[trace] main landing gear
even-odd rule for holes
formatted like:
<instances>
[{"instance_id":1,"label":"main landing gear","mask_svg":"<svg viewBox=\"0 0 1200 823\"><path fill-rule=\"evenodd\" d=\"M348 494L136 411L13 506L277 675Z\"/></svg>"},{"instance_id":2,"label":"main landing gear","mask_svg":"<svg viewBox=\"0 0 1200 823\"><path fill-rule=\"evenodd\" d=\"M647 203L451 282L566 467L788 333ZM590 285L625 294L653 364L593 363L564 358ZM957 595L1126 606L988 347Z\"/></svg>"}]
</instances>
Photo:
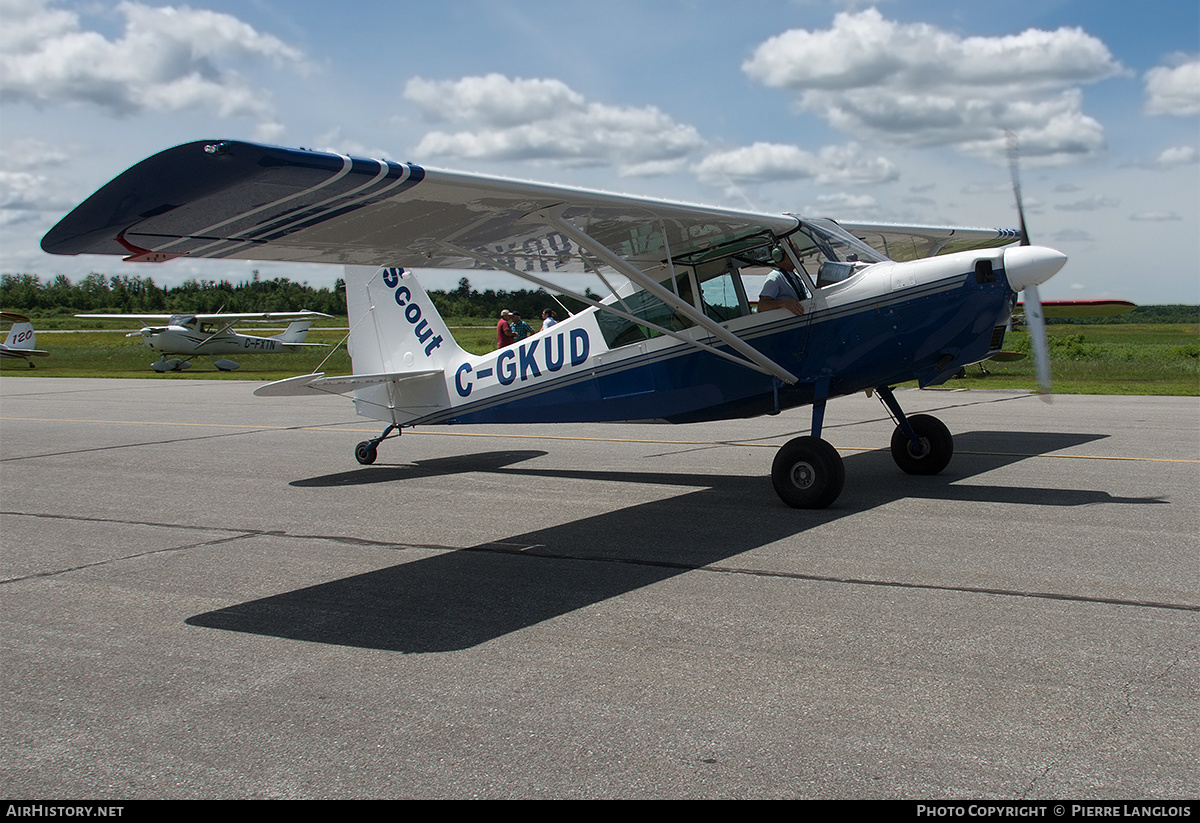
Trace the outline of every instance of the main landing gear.
<instances>
[{"instance_id":1,"label":"main landing gear","mask_svg":"<svg viewBox=\"0 0 1200 823\"><path fill-rule=\"evenodd\" d=\"M371 440L360 442L355 448L355 457L358 462L363 465L371 465L377 460L377 449L379 444L390 435L393 430L397 431L397 436L399 436L400 426L393 424L387 427L380 436Z\"/></svg>"},{"instance_id":2,"label":"main landing gear","mask_svg":"<svg viewBox=\"0 0 1200 823\"><path fill-rule=\"evenodd\" d=\"M795 508L816 509L827 507L835 501L843 488L845 477L843 461L835 448L820 438L825 402L822 398L814 403L812 435L793 439L780 448L772 464L772 483L782 501ZM916 475L936 475L946 468L953 455L953 438L947 427L937 418L923 414L907 417L901 409L890 387L879 387L876 392L897 423L891 439L891 453L898 467L906 473Z\"/></svg>"}]
</instances>

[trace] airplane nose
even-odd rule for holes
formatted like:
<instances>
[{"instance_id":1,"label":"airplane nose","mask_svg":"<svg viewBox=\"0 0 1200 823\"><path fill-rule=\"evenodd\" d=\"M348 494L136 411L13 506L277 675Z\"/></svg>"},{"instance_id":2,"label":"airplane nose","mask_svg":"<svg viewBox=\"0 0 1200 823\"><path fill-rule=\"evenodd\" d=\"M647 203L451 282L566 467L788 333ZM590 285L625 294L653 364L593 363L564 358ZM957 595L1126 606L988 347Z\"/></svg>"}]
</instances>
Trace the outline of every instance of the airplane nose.
<instances>
[{"instance_id":1,"label":"airplane nose","mask_svg":"<svg viewBox=\"0 0 1200 823\"><path fill-rule=\"evenodd\" d=\"M1067 256L1057 250L1038 246L1016 246L1005 249L1004 254L1005 273L1011 289L1015 292L1020 292L1031 286L1036 286L1046 281L1059 271L1067 261Z\"/></svg>"}]
</instances>

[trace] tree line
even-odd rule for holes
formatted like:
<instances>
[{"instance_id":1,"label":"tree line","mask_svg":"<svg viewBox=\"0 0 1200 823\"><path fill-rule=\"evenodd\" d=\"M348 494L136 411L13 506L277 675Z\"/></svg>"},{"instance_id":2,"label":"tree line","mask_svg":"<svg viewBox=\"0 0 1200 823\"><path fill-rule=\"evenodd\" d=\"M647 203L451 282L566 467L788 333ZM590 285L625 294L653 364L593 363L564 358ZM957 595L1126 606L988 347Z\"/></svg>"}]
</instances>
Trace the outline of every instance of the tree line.
<instances>
[{"instance_id":1,"label":"tree line","mask_svg":"<svg viewBox=\"0 0 1200 823\"><path fill-rule=\"evenodd\" d=\"M345 285L339 280L333 289L319 289L284 278L260 279L256 270L250 281L234 285L227 281L205 281L189 280L176 287L160 287L150 278L105 275L93 272L74 284L63 274L44 284L36 274L0 274L0 305L8 309L43 315L83 313L185 313L292 311L307 309L337 315L345 315Z\"/></svg>"},{"instance_id":2,"label":"tree line","mask_svg":"<svg viewBox=\"0 0 1200 823\"><path fill-rule=\"evenodd\" d=\"M306 309L336 316L346 316L345 284L340 278L332 289L313 287L284 278L261 279L255 270L249 282L187 280L181 286L166 288L158 286L151 278L90 274L75 284L62 274L45 283L35 274L0 274L0 308L38 315L67 315L77 313L187 313L293 311ZM465 276L452 291L430 290L429 295L443 317L468 318L497 318L502 308L518 312L535 326L544 308L552 309L560 319L568 314L563 307L578 313L587 304L562 296L553 296L544 290L474 290ZM1192 305L1168 305L1164 306L1140 306L1128 314L1101 318L1047 318L1048 323L1077 324L1175 324L1200 322L1200 307ZM584 293L590 298L596 298L589 289Z\"/></svg>"},{"instance_id":3,"label":"tree line","mask_svg":"<svg viewBox=\"0 0 1200 823\"><path fill-rule=\"evenodd\" d=\"M296 311L306 309L336 316L346 316L345 282L339 278L333 288L316 288L284 278L261 279L256 270L248 282L189 280L177 287L160 287L150 278L105 275L93 272L75 284L63 274L46 283L32 274L0 274L0 308L43 316L82 313L174 314L228 312ZM519 312L525 318L538 318L545 307L554 310L560 318L566 315L562 303L577 312L586 304L562 297L556 299L541 289L534 291L474 290L464 277L453 291L429 291L430 297L443 317L497 318L502 309Z\"/></svg>"}]
</instances>

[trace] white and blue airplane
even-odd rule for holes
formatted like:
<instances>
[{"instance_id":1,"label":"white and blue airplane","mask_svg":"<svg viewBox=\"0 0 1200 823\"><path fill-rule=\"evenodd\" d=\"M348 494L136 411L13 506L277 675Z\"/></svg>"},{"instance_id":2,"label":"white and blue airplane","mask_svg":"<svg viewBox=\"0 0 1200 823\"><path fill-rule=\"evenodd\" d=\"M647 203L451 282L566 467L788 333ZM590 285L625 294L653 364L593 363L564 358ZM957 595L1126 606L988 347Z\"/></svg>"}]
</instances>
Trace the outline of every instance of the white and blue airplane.
<instances>
[{"instance_id":1,"label":"white and blue airplane","mask_svg":"<svg viewBox=\"0 0 1200 823\"><path fill-rule=\"evenodd\" d=\"M22 359L28 362L30 368L35 367L30 357L39 356L49 356L47 351L35 349L35 333L32 323L28 317L12 312L0 311L0 321L8 322L12 324L3 342L0 346L0 358L7 359Z\"/></svg>"},{"instance_id":2,"label":"white and blue airplane","mask_svg":"<svg viewBox=\"0 0 1200 823\"><path fill-rule=\"evenodd\" d=\"M156 372L179 371L190 368L192 360L199 356L212 356L214 366L221 371L233 371L240 367L238 362L217 355L234 354L265 354L294 352L305 346L322 347L326 344L304 342L314 318L331 316L318 312L304 310L295 312L169 314L76 314L78 318L101 319L130 319L160 323L129 333L125 337L140 337L149 348L160 353L160 359L150 364ZM270 337L247 335L232 331L238 322L268 322L290 320L286 331Z\"/></svg>"},{"instance_id":3,"label":"white and blue airplane","mask_svg":"<svg viewBox=\"0 0 1200 823\"><path fill-rule=\"evenodd\" d=\"M42 248L54 254L123 254L129 260L156 262L185 257L330 263L345 265L353 374L336 376L314 373L264 385L254 392L261 397L351 393L358 413L387 424L381 435L357 445L359 463L373 464L382 441L409 426L444 424L661 420L677 423L743 418L812 405L811 432L780 447L772 467L772 483L783 502L798 508L824 508L836 500L844 484L843 460L821 434L827 400L862 391L878 395L897 422L890 448L899 469L912 474L937 474L952 460L954 438L944 424L930 415L905 415L892 389L901 382L933 386L1000 351L1019 292L1035 343L1041 391L1050 390L1039 287L1067 261L1059 251L1030 244L1025 229L994 230L851 224L798 216L723 209L425 168L418 165L229 141L204 141L171 148L128 169L76 208L43 238ZM411 269L424 268L499 270L571 296L591 306L516 344L481 356L461 350ZM753 310L746 280L768 274L786 256L801 279L803 313ZM610 284L610 296L596 300L562 284L584 274Z\"/></svg>"}]
</instances>

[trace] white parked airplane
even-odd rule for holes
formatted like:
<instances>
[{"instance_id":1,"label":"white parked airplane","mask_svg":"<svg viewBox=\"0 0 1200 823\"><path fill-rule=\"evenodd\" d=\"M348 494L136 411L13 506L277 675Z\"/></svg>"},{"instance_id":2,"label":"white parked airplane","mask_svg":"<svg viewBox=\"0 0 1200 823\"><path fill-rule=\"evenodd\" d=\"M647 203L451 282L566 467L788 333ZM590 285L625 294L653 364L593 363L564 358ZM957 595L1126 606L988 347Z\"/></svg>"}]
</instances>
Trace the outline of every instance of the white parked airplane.
<instances>
[{"instance_id":1,"label":"white parked airplane","mask_svg":"<svg viewBox=\"0 0 1200 823\"><path fill-rule=\"evenodd\" d=\"M228 141L181 145L140 162L95 193L44 236L42 248L56 254L126 254L129 260L159 262L182 256L345 264L353 375L310 374L262 386L255 394L269 396L352 392L358 413L387 423L382 435L355 448L359 463L373 463L381 441L404 427L429 424L659 419L679 423L773 414L801 405L813 406L811 434L786 443L775 457L771 476L778 495L794 508L822 508L835 501L844 483L843 462L834 447L820 437L828 399L867 390L880 397L897 422L890 446L896 464L910 474L937 474L950 462L954 443L947 427L931 415L905 416L891 388L907 380L934 386L999 351L1019 292L1023 292L1043 390L1049 392L1048 362L1037 287L1059 271L1067 258L1056 250L1030 245L1024 229L992 230L844 224L792 215L730 210L423 168L417 165ZM461 350L409 268L503 270L592 306L510 347L479 356ZM767 274L786 258L795 271L802 315L783 308L754 312L747 298L744 277ZM629 281L600 302L558 283L584 273Z\"/></svg>"},{"instance_id":2,"label":"white parked airplane","mask_svg":"<svg viewBox=\"0 0 1200 823\"><path fill-rule=\"evenodd\" d=\"M161 353L161 358L150 365L158 372L177 371L191 367L191 359L200 356L212 356L216 367L224 372L239 368L239 363L216 355L243 353L272 353L293 352L304 346L322 346L326 344L304 342L309 328L316 317L330 317L319 312L301 311L297 312L226 313L178 315L160 314L80 314L75 317L97 319L132 319L146 321L162 321L165 325L146 327L125 336L130 337L140 336L151 349ZM289 327L283 333L270 337L244 335L231 330L237 322L266 322L291 320ZM180 354L185 357L167 357Z\"/></svg>"},{"instance_id":3,"label":"white parked airplane","mask_svg":"<svg viewBox=\"0 0 1200 823\"><path fill-rule=\"evenodd\" d=\"M28 318L22 315L10 312L0 312L0 320L13 323L2 345L0 343L0 358L22 359L27 361L30 368L34 367L31 356L47 356L48 352L34 348L35 344L35 334L32 324Z\"/></svg>"}]
</instances>

